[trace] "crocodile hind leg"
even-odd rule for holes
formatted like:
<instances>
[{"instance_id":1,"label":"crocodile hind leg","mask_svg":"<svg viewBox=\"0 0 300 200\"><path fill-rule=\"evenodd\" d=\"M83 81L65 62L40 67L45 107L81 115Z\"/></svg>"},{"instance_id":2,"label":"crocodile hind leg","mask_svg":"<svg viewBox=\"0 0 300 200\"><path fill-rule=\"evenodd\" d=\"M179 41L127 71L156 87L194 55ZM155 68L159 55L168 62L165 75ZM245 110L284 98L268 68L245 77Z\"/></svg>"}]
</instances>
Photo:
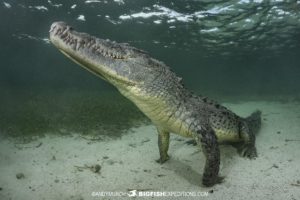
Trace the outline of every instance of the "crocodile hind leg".
<instances>
[{"instance_id":1,"label":"crocodile hind leg","mask_svg":"<svg viewBox=\"0 0 300 200\"><path fill-rule=\"evenodd\" d=\"M246 123L243 123L240 132L241 130L241 136L244 142L243 144L238 147L237 146L238 151L241 156L246 157L252 159L256 157L257 157L257 151L255 145L255 136L253 132L251 131Z\"/></svg>"},{"instance_id":2,"label":"crocodile hind leg","mask_svg":"<svg viewBox=\"0 0 300 200\"><path fill-rule=\"evenodd\" d=\"M220 154L219 147L215 133L212 129L208 129L210 130L203 130L197 131L199 139L198 140L201 144L203 152L206 157L206 161L202 180L203 185L209 187L221 182L223 178L218 176L219 171L220 159Z\"/></svg>"},{"instance_id":3,"label":"crocodile hind leg","mask_svg":"<svg viewBox=\"0 0 300 200\"><path fill-rule=\"evenodd\" d=\"M159 149L160 157L157 161L156 159L157 162L162 164L162 163L166 162L169 158L168 153L167 154L169 147L169 140L170 134L169 132L164 130L164 129L157 128L158 134L158 145Z\"/></svg>"}]
</instances>

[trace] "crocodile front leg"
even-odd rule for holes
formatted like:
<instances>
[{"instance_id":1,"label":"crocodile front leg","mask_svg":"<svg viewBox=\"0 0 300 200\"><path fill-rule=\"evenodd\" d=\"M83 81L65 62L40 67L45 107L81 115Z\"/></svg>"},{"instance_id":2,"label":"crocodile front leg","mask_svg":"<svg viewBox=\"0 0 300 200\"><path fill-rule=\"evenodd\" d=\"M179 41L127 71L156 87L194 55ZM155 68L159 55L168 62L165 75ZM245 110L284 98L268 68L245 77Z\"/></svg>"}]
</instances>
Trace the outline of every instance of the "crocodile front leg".
<instances>
[{"instance_id":1,"label":"crocodile front leg","mask_svg":"<svg viewBox=\"0 0 300 200\"><path fill-rule=\"evenodd\" d=\"M162 164L162 163L166 162L169 158L169 157L167 153L169 148L169 142L170 134L169 132L164 130L165 129L157 128L158 134L158 145L159 149L160 157L157 161L157 162Z\"/></svg>"},{"instance_id":2,"label":"crocodile front leg","mask_svg":"<svg viewBox=\"0 0 300 200\"><path fill-rule=\"evenodd\" d=\"M209 187L221 182L223 178L219 177L218 175L219 171L220 159L220 154L219 147L217 142L217 138L214 131L211 129L207 129L209 130L201 130L196 132L199 134L203 152L206 157L206 161L202 180L203 185Z\"/></svg>"}]
</instances>

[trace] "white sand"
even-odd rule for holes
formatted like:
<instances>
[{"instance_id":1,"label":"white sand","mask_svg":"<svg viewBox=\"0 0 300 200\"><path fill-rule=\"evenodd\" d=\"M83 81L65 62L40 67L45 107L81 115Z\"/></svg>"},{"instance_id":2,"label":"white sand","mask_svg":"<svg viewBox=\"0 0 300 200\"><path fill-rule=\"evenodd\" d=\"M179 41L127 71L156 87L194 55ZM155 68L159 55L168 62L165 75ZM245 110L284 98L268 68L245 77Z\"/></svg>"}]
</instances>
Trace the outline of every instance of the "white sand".
<instances>
[{"instance_id":1,"label":"white sand","mask_svg":"<svg viewBox=\"0 0 300 200\"><path fill-rule=\"evenodd\" d=\"M18 144L14 141L1 139L0 148L0 199L26 200L57 199L118 199L114 197L92 197L92 192L110 191L127 192L132 189L151 191L182 191L205 192L213 190L207 197L197 197L197 199L241 199L246 200L251 199L300 199L300 173L299 169L300 163L300 104L286 104L263 102L249 102L238 104L226 104L232 109L244 117L257 108L263 111L263 126L257 138L257 146L259 157L254 160L242 159L233 147L221 145L221 167L220 174L225 177L225 182L210 188L206 188L201 185L201 180L204 164L204 156L198 147L186 144L187 139L172 134L169 153L172 158L162 166L154 161L158 158L157 136L155 126L147 126L134 129L120 139L89 142L77 135L64 137L50 135L27 144ZM89 169L78 170L75 166L93 165L98 163L102 166L100 174L95 174ZM23 173L26 178L20 179L16 178L16 173ZM157 197L153 199L176 199L171 197ZM298 141L285 141L286 139L296 140Z\"/></svg>"}]
</instances>

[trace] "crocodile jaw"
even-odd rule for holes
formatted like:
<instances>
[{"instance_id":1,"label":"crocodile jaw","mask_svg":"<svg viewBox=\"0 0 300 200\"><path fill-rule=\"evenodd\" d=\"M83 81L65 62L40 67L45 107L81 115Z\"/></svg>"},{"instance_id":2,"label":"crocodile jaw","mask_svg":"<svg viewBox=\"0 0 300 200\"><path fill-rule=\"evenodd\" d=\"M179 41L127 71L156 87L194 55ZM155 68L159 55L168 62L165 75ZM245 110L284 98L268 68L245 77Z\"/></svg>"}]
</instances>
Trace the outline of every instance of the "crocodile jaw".
<instances>
[{"instance_id":1,"label":"crocodile jaw","mask_svg":"<svg viewBox=\"0 0 300 200\"><path fill-rule=\"evenodd\" d=\"M76 32L74 29L63 22L55 22L51 25L50 34L50 40L53 45L59 49L62 53L75 62L84 68L93 73L99 76L105 80L118 87L122 87L131 86L137 84L137 83L134 79L130 77L130 69L127 62L130 56L130 52L121 44L117 44L113 42L97 38L85 33Z\"/></svg>"}]
</instances>

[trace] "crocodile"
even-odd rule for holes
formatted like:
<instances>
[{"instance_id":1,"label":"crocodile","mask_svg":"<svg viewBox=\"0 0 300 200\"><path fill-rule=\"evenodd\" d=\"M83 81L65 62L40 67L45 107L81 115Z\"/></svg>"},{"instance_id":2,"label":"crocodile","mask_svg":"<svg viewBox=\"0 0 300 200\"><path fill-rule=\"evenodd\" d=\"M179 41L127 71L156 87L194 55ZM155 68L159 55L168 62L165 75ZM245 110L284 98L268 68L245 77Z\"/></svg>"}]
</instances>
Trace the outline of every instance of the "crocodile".
<instances>
[{"instance_id":1,"label":"crocodile","mask_svg":"<svg viewBox=\"0 0 300 200\"><path fill-rule=\"evenodd\" d=\"M248 117L244 118L237 115L225 107L210 99L204 96L197 95L186 88L183 83L182 78L178 77L166 64L151 57L144 51L131 46L126 43L118 43L113 41L101 39L82 32L78 32L73 28L64 22L55 22L51 25L50 32L50 40L52 44L66 56L84 68L98 76L116 87L119 92L135 104L152 122L156 126L158 134L158 144L160 157L157 161L164 164L169 158L168 153L170 133L174 133L186 137L192 138L200 148L201 147L206 159L202 179L203 186L210 187L218 183L223 182L224 177L219 176L220 158L219 144L224 143L236 144L239 153L243 156L251 159L256 157L257 153L255 145L255 135L260 128L261 122L261 113L259 110L255 111Z\"/></svg>"}]
</instances>

